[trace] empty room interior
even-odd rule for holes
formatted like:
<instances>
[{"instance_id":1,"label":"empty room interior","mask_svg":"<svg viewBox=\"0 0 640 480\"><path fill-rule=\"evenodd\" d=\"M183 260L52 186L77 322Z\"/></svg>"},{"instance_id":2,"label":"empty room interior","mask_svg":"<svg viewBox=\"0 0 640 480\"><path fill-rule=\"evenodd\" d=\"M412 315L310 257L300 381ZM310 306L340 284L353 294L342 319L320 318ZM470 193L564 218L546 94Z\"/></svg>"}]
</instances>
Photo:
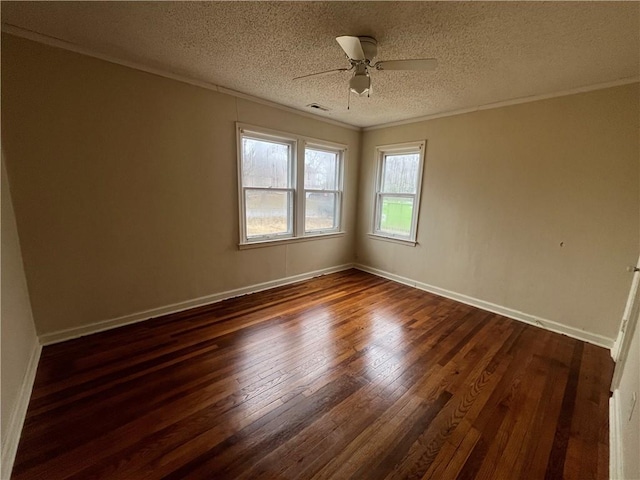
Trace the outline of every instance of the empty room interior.
<instances>
[{"instance_id":1,"label":"empty room interior","mask_svg":"<svg viewBox=\"0 0 640 480\"><path fill-rule=\"evenodd\" d=\"M637 326L640 300L640 2L1 2L1 144L2 158L1 399L2 479L607 479L640 479L640 330Z\"/></svg>"}]
</instances>

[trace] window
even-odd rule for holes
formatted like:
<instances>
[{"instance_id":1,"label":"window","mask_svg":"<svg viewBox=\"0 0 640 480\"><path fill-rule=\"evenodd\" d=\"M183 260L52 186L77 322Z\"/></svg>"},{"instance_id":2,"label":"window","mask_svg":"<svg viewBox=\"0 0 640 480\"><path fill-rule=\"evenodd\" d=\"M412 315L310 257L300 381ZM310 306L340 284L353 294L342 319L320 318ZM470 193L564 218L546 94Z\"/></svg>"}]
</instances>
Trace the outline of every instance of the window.
<instances>
[{"instance_id":1,"label":"window","mask_svg":"<svg viewBox=\"0 0 640 480\"><path fill-rule=\"evenodd\" d=\"M342 188L344 147L327 143L259 128L238 125L240 217L240 245L261 243L339 233L341 228Z\"/></svg>"},{"instance_id":2,"label":"window","mask_svg":"<svg viewBox=\"0 0 640 480\"><path fill-rule=\"evenodd\" d=\"M373 235L416 243L417 223L424 157L425 141L416 143L382 147L378 147L377 181Z\"/></svg>"},{"instance_id":3,"label":"window","mask_svg":"<svg viewBox=\"0 0 640 480\"><path fill-rule=\"evenodd\" d=\"M304 182L305 198L305 233L315 233L338 230L340 222L341 187L341 152L334 150L328 150L321 147L305 146Z\"/></svg>"},{"instance_id":4,"label":"window","mask_svg":"<svg viewBox=\"0 0 640 480\"><path fill-rule=\"evenodd\" d=\"M266 138L248 133L242 137L242 172L243 198L245 209L245 234L247 239L286 237L293 235L293 197L295 191L292 187L294 170L293 159L295 143L280 139Z\"/></svg>"}]
</instances>

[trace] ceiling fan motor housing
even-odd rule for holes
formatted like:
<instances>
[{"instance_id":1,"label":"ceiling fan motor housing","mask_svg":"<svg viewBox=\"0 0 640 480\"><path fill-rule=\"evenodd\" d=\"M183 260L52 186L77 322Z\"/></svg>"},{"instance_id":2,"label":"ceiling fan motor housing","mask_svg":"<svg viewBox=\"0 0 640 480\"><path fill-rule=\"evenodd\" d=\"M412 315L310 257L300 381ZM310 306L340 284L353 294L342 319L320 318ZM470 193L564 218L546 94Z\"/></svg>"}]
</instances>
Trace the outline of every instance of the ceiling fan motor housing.
<instances>
[{"instance_id":1,"label":"ceiling fan motor housing","mask_svg":"<svg viewBox=\"0 0 640 480\"><path fill-rule=\"evenodd\" d=\"M377 42L374 38L366 36L359 36L358 39L359 39L367 61L370 62L376 57L377 53Z\"/></svg>"}]
</instances>

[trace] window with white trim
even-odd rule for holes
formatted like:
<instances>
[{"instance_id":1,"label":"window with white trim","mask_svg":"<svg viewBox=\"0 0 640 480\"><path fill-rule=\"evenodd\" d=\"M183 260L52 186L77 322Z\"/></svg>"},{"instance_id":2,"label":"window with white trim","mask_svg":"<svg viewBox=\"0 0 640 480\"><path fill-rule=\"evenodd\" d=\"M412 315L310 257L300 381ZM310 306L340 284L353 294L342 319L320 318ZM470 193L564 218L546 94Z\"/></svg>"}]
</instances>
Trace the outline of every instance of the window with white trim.
<instances>
[{"instance_id":1,"label":"window with white trim","mask_svg":"<svg viewBox=\"0 0 640 480\"><path fill-rule=\"evenodd\" d=\"M304 183L305 213L305 234L337 231L340 226L340 218L342 199L341 181L342 171L341 151L308 144L305 148Z\"/></svg>"},{"instance_id":2,"label":"window with white trim","mask_svg":"<svg viewBox=\"0 0 640 480\"><path fill-rule=\"evenodd\" d=\"M373 228L373 235L415 243L417 234L417 226L424 159L425 141L408 144L385 146L377 148L377 174Z\"/></svg>"},{"instance_id":3,"label":"window with white trim","mask_svg":"<svg viewBox=\"0 0 640 480\"><path fill-rule=\"evenodd\" d=\"M260 128L238 125L238 165L240 216L240 244L262 243L339 233L341 229L341 219L343 190L344 146Z\"/></svg>"},{"instance_id":4,"label":"window with white trim","mask_svg":"<svg viewBox=\"0 0 640 480\"><path fill-rule=\"evenodd\" d=\"M267 136L252 132L243 132L241 144L242 199L244 206L244 232L247 240L262 238L285 238L293 235L293 219L294 181L295 141L289 139Z\"/></svg>"}]
</instances>

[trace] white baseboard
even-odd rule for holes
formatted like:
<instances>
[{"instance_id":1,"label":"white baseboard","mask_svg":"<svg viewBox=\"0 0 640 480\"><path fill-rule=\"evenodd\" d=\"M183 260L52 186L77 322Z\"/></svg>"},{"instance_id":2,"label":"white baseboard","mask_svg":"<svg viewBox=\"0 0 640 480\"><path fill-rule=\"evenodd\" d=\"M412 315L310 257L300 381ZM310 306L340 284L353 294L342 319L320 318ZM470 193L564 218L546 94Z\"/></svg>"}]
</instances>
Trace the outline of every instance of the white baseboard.
<instances>
[{"instance_id":1,"label":"white baseboard","mask_svg":"<svg viewBox=\"0 0 640 480\"><path fill-rule=\"evenodd\" d=\"M32 392L42 347L37 339L33 346L26 373L23 379L15 406L9 417L6 437L1 449L1 463L0 478L5 479L9 479L11 474L20 438Z\"/></svg>"},{"instance_id":2,"label":"white baseboard","mask_svg":"<svg viewBox=\"0 0 640 480\"><path fill-rule=\"evenodd\" d=\"M47 333L40 336L41 345L49 345L107 330L130 324L141 322L149 319L215 303L223 300L301 281L320 276L354 268L353 264L345 264L337 266L330 267L248 286L177 303L115 318L73 328Z\"/></svg>"},{"instance_id":3,"label":"white baseboard","mask_svg":"<svg viewBox=\"0 0 640 480\"><path fill-rule=\"evenodd\" d=\"M609 478L613 480L618 480L623 478L623 455L620 434L620 417L619 394L618 390L615 390L609 400L609 459L610 463L609 468Z\"/></svg>"},{"instance_id":4,"label":"white baseboard","mask_svg":"<svg viewBox=\"0 0 640 480\"><path fill-rule=\"evenodd\" d=\"M516 320L539 327L599 346L609 349L614 345L613 339L558 323L551 320L546 319L465 295L447 290L368 266L360 264L355 264L354 268L394 281L463 303Z\"/></svg>"}]
</instances>

